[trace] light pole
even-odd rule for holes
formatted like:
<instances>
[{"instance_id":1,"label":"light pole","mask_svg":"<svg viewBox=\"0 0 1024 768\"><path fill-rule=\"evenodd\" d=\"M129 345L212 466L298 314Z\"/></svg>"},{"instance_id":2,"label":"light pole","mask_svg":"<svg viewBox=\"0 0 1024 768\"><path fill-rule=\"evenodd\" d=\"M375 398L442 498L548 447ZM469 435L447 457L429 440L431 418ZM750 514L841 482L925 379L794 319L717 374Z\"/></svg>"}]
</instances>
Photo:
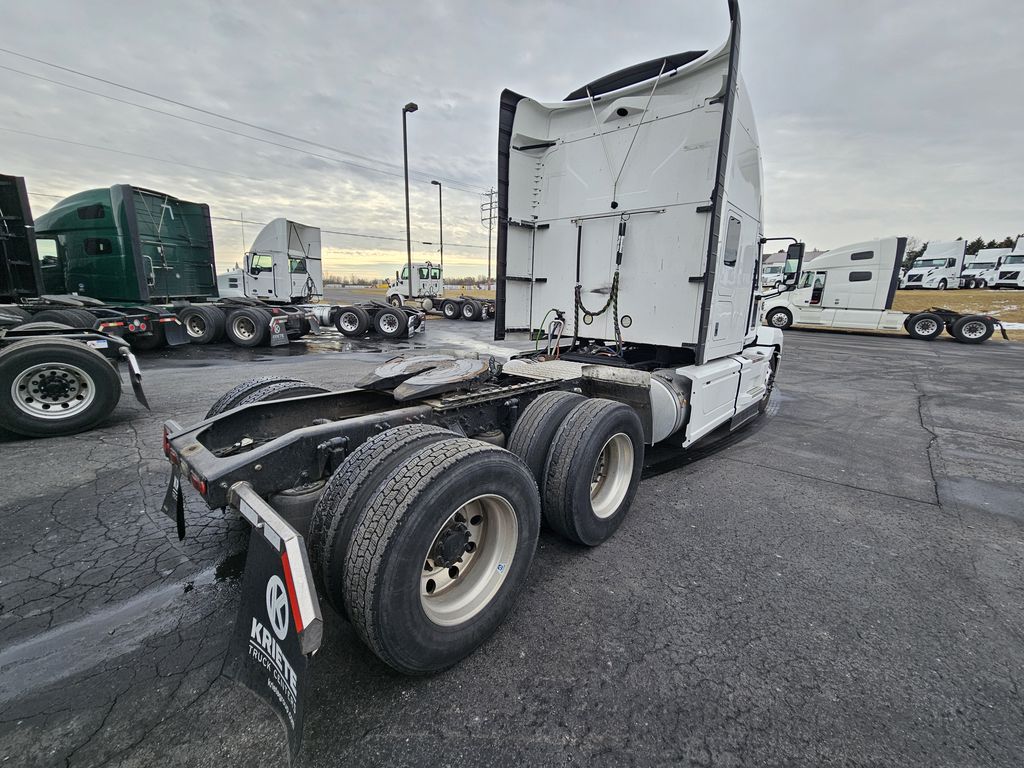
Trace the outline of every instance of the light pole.
<instances>
[{"instance_id":1,"label":"light pole","mask_svg":"<svg viewBox=\"0 0 1024 768\"><path fill-rule=\"evenodd\" d=\"M442 185L440 181L432 180L431 184L437 186L439 195L438 199L439 203L439 232L440 254L440 265L442 281L442 293L443 291L444 272L443 263L443 214L442 191Z\"/></svg>"},{"instance_id":2,"label":"light pole","mask_svg":"<svg viewBox=\"0 0 1024 768\"><path fill-rule=\"evenodd\" d=\"M413 296L413 270L411 254L411 234L409 188L408 152L407 141L407 125L406 114L418 111L418 105L411 102L402 107L403 152L404 160L405 200L405 209L407 236L407 255L409 284L408 289L408 296L411 302Z\"/></svg>"}]
</instances>

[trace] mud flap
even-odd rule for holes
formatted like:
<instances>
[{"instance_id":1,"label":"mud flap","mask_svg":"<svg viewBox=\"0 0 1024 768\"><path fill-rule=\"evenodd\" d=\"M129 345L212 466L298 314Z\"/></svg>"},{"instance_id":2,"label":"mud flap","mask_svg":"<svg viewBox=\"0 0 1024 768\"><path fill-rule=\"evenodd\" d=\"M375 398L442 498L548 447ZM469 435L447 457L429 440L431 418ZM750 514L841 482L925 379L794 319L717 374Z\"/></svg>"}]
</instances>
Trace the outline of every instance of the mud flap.
<instances>
[{"instance_id":1,"label":"mud flap","mask_svg":"<svg viewBox=\"0 0 1024 768\"><path fill-rule=\"evenodd\" d=\"M286 330L287 324L287 318L283 317L273 317L270 323L270 331L271 335L270 342L270 346L280 346L289 344L289 341Z\"/></svg>"},{"instance_id":2,"label":"mud flap","mask_svg":"<svg viewBox=\"0 0 1024 768\"><path fill-rule=\"evenodd\" d=\"M142 387L142 375L135 356L130 352L126 352L126 358L129 370L128 375L134 394L138 402L144 406L147 410L151 410L150 406Z\"/></svg>"},{"instance_id":3,"label":"mud flap","mask_svg":"<svg viewBox=\"0 0 1024 768\"><path fill-rule=\"evenodd\" d=\"M183 494L181 484L181 470L176 464L172 469L172 473L161 508L164 514L175 521L179 540L183 540L185 535L185 527Z\"/></svg>"},{"instance_id":4,"label":"mud flap","mask_svg":"<svg viewBox=\"0 0 1024 768\"><path fill-rule=\"evenodd\" d=\"M169 346L178 346L190 344L190 340L183 325L177 317L166 319L161 319L160 322L163 326L165 334L166 344Z\"/></svg>"},{"instance_id":5,"label":"mud flap","mask_svg":"<svg viewBox=\"0 0 1024 768\"><path fill-rule=\"evenodd\" d=\"M240 482L231 488L231 503L252 526L241 594L241 603L223 669L226 676L244 685L267 702L278 715L285 728L291 760L297 756L301 742L309 657L318 650L322 637L322 619L302 536L260 498L248 483Z\"/></svg>"}]
</instances>

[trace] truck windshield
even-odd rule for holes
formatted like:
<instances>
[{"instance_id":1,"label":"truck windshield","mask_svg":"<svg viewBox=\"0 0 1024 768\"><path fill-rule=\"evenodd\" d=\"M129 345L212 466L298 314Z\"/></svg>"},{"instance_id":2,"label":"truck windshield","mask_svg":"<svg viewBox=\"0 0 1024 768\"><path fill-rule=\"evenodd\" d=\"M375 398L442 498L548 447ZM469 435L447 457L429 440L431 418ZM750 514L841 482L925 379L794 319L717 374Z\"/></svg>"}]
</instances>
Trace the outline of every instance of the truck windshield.
<instances>
[{"instance_id":1,"label":"truck windshield","mask_svg":"<svg viewBox=\"0 0 1024 768\"><path fill-rule=\"evenodd\" d=\"M1024 264L1024 255L1010 255L1004 260L1004 264Z\"/></svg>"},{"instance_id":2,"label":"truck windshield","mask_svg":"<svg viewBox=\"0 0 1024 768\"><path fill-rule=\"evenodd\" d=\"M970 268L977 269L990 269L996 266L994 262L974 262L969 265Z\"/></svg>"},{"instance_id":3,"label":"truck windshield","mask_svg":"<svg viewBox=\"0 0 1024 768\"><path fill-rule=\"evenodd\" d=\"M783 264L764 266L763 273L767 275L773 275L781 273L783 268Z\"/></svg>"},{"instance_id":4,"label":"truck windshield","mask_svg":"<svg viewBox=\"0 0 1024 768\"><path fill-rule=\"evenodd\" d=\"M919 259L912 265L914 268L929 267L944 267L946 260L942 258L933 258L931 259Z\"/></svg>"}]
</instances>

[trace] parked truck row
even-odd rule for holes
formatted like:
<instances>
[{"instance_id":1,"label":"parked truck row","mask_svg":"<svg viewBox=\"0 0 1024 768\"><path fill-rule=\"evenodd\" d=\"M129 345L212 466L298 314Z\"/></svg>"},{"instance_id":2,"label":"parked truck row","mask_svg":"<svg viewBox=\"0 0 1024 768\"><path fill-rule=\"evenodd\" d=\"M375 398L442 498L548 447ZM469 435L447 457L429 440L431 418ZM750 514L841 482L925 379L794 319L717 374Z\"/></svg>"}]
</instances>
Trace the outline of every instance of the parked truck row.
<instances>
[{"instance_id":1,"label":"parked truck row","mask_svg":"<svg viewBox=\"0 0 1024 768\"><path fill-rule=\"evenodd\" d=\"M979 250L976 254L965 254L966 242L962 240L947 242L932 242L928 244L923 254L915 260L900 278L899 287L906 290L919 289L931 289L936 290L990 288L994 289L1007 288L1024 289L1024 238L1019 238L1014 248L988 248Z\"/></svg>"},{"instance_id":2,"label":"parked truck row","mask_svg":"<svg viewBox=\"0 0 1024 768\"><path fill-rule=\"evenodd\" d=\"M30 321L54 322L121 335L138 351L185 344L209 344L225 339L239 346L281 345L332 324L349 337L375 332L389 338L401 338L423 329L423 312L411 307L394 307L382 302L367 301L355 307L322 303L323 287L320 229L280 218L267 223L243 257L243 265L217 276L209 207L127 184L86 191L67 197L33 222L23 178L0 175L0 185L9 190L5 217L21 223L26 234L0 263L0 303L8 314ZM353 312L365 322L344 322Z\"/></svg>"}]
</instances>

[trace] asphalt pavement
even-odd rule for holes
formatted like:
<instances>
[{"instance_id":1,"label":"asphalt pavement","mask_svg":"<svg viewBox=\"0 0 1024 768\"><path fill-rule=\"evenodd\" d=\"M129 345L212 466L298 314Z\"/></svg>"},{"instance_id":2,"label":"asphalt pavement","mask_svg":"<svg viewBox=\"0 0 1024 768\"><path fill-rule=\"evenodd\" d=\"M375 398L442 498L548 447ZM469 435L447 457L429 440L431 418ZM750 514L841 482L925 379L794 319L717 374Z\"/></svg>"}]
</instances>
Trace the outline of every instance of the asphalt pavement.
<instances>
[{"instance_id":1,"label":"asphalt pavement","mask_svg":"<svg viewBox=\"0 0 1024 768\"><path fill-rule=\"evenodd\" d=\"M887 337L787 331L783 363L770 412L747 429L691 454L653 450L631 515L613 539L595 550L571 546L545 531L526 590L509 620L480 651L437 677L410 679L391 673L360 644L350 626L326 605L324 649L313 659L302 766L370 765L465 766L483 765L922 766L1018 766L1024 759L1024 402L1019 393L1024 344L993 341L979 347ZM286 764L282 727L266 705L219 674L237 605L247 529L234 517L187 496L188 537L181 543L159 509L169 472L161 450L160 422L197 420L220 393L251 376L286 374L335 388L349 384L399 349L467 348L483 352L512 348L489 342L491 324L430 320L425 333L401 344L345 340L335 334L279 349L185 348L141 356L151 414L126 397L102 428L80 436L31 441L0 435L0 761L16 766L258 766Z\"/></svg>"}]
</instances>

